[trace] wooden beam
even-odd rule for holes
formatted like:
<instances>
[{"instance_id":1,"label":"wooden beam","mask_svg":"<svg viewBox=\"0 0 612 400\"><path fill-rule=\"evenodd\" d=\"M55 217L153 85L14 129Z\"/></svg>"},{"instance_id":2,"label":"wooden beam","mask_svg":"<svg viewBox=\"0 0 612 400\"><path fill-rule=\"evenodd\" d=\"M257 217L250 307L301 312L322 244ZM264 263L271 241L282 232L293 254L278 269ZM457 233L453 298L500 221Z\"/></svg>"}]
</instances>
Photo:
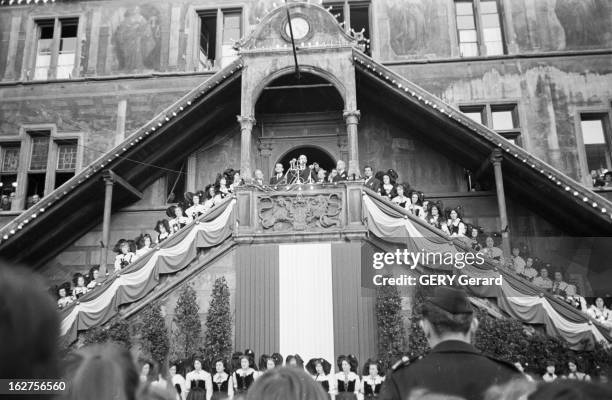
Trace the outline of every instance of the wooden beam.
<instances>
[{"instance_id":1,"label":"wooden beam","mask_svg":"<svg viewBox=\"0 0 612 400\"><path fill-rule=\"evenodd\" d=\"M102 173L105 180L109 180L117 183L125 189L130 193L139 199L143 199L143 193L137 189L124 179L115 173L111 170L106 170Z\"/></svg>"},{"instance_id":2,"label":"wooden beam","mask_svg":"<svg viewBox=\"0 0 612 400\"><path fill-rule=\"evenodd\" d=\"M329 87L333 87L333 85L324 83L322 84L308 84L296 85L274 86L269 86L264 88L263 90L277 90L298 89L307 89L314 88Z\"/></svg>"}]
</instances>

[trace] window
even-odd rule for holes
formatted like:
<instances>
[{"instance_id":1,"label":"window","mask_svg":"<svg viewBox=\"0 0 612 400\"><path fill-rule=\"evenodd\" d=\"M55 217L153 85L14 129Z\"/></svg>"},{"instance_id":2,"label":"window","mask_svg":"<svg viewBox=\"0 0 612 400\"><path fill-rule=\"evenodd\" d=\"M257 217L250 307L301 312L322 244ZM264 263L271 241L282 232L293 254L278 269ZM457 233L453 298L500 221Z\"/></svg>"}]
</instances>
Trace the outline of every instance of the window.
<instances>
[{"instance_id":1,"label":"window","mask_svg":"<svg viewBox=\"0 0 612 400\"><path fill-rule=\"evenodd\" d=\"M77 57L77 42L78 18L67 18L65 19L45 19L36 21L37 29L37 39L33 78L36 80L59 79L68 79L72 77L75 69L75 65Z\"/></svg>"},{"instance_id":2,"label":"window","mask_svg":"<svg viewBox=\"0 0 612 400\"><path fill-rule=\"evenodd\" d=\"M517 104L487 104L485 105L465 105L458 107L467 117L498 132L508 140L520 146L520 136L521 132L517 108Z\"/></svg>"},{"instance_id":3,"label":"window","mask_svg":"<svg viewBox=\"0 0 612 400\"><path fill-rule=\"evenodd\" d=\"M7 211L11 210L11 205L14 199L17 186L17 176L19 164L20 144L18 143L1 143L0 148L0 211Z\"/></svg>"},{"instance_id":4,"label":"window","mask_svg":"<svg viewBox=\"0 0 612 400\"><path fill-rule=\"evenodd\" d=\"M76 171L77 159L77 140L66 140L58 143L56 172L54 188L57 188L74 176Z\"/></svg>"},{"instance_id":5,"label":"window","mask_svg":"<svg viewBox=\"0 0 612 400\"><path fill-rule=\"evenodd\" d=\"M43 128L25 130L21 135L13 137L12 141L0 142L0 210L19 210L30 207L44 196L67 181L75 175L80 166L79 160L82 153L79 149L78 140L74 135L58 134L53 129ZM4 199L4 195L9 198L8 204Z\"/></svg>"},{"instance_id":6,"label":"window","mask_svg":"<svg viewBox=\"0 0 612 400\"><path fill-rule=\"evenodd\" d=\"M228 10L205 10L198 13L200 22L199 37L199 45L198 70L203 71L211 70L228 65L237 57L237 53L233 47L234 43L242 37L242 10L238 9L230 9ZM220 40L216 40L218 35L221 35Z\"/></svg>"},{"instance_id":7,"label":"window","mask_svg":"<svg viewBox=\"0 0 612 400\"><path fill-rule=\"evenodd\" d=\"M370 1L354 1L347 0L339 1L323 2L323 7L329 10L332 15L334 15L339 22L344 22L344 27L347 32L354 31L357 35L359 45L364 53L371 55L370 42Z\"/></svg>"},{"instance_id":8,"label":"window","mask_svg":"<svg viewBox=\"0 0 612 400\"><path fill-rule=\"evenodd\" d=\"M586 160L588 171L600 171L603 169L612 170L612 165L610 143L610 134L606 116L601 114L583 114L581 117L581 129L586 156Z\"/></svg>"},{"instance_id":9,"label":"window","mask_svg":"<svg viewBox=\"0 0 612 400\"><path fill-rule=\"evenodd\" d=\"M481 55L486 55L490 56L504 54L504 46L500 18L498 8L497 0L455 0L456 22L460 53L461 57L473 57Z\"/></svg>"}]
</instances>

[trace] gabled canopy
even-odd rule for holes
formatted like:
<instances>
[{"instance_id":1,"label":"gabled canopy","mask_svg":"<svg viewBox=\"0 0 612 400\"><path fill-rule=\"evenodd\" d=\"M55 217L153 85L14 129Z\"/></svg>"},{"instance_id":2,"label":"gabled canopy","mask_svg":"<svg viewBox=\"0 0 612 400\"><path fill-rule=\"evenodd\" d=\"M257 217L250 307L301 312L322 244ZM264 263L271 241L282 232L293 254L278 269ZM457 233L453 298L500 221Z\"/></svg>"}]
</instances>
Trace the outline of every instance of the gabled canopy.
<instances>
[{"instance_id":1,"label":"gabled canopy","mask_svg":"<svg viewBox=\"0 0 612 400\"><path fill-rule=\"evenodd\" d=\"M567 233L577 236L609 236L612 232L612 203L521 148L508 141L496 132L472 120L437 97L361 53L355 50L353 56L360 99L367 98L375 99L376 105L395 118L414 128L420 133L419 138L466 168L476 171L496 148L501 150L503 176L506 196L522 204L532 211L544 217Z\"/></svg>"},{"instance_id":2,"label":"gabled canopy","mask_svg":"<svg viewBox=\"0 0 612 400\"><path fill-rule=\"evenodd\" d=\"M195 88L131 135L119 145L96 160L71 179L13 220L0 230L0 256L12 261L38 267L60 252L78 238L101 222L104 204L104 190L103 173L110 170L138 190L142 190L164 174L165 170L155 167L172 164L179 157L185 157L206 142L210 136L205 134L229 122L235 123L235 116L240 113L240 80L242 69L241 60L237 60ZM135 202L134 193L115 183L113 197L113 209L118 209Z\"/></svg>"}]
</instances>

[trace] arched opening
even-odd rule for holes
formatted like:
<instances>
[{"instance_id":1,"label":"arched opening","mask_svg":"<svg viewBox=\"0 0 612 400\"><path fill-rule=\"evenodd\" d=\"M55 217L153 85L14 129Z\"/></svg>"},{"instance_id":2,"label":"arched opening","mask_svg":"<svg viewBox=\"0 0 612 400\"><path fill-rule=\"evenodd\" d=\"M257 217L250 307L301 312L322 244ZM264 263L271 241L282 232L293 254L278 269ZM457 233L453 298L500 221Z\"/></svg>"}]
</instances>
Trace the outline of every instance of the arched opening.
<instances>
[{"instance_id":1,"label":"arched opening","mask_svg":"<svg viewBox=\"0 0 612 400\"><path fill-rule=\"evenodd\" d=\"M318 147L312 146L299 146L284 154L277 162L282 163L286 171L288 169L290 161L295 158L296 160L301 154L306 155L308 161L308 165L312 164L315 162L322 168L328 172L335 167L336 162L332 156L326 151Z\"/></svg>"},{"instance_id":2,"label":"arched opening","mask_svg":"<svg viewBox=\"0 0 612 400\"><path fill-rule=\"evenodd\" d=\"M280 114L326 112L332 112L336 111L341 112L344 108L344 102L342 97L334 85L327 80L315 74L302 72L299 80L294 73L285 74L274 80L262 90L261 94L257 100L255 108L255 114Z\"/></svg>"}]
</instances>

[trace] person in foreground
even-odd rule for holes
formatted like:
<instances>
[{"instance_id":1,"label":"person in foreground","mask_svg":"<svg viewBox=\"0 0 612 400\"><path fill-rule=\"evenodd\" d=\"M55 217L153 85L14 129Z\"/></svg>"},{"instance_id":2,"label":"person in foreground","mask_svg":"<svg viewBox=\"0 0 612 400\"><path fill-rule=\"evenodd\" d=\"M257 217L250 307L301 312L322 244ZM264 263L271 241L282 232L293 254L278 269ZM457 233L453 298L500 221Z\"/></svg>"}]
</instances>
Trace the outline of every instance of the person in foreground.
<instances>
[{"instance_id":1,"label":"person in foreground","mask_svg":"<svg viewBox=\"0 0 612 400\"><path fill-rule=\"evenodd\" d=\"M264 373L253 385L246 396L246 400L327 400L328 397L321 385L305 372L301 369L293 367L278 367Z\"/></svg>"},{"instance_id":2,"label":"person in foreground","mask_svg":"<svg viewBox=\"0 0 612 400\"><path fill-rule=\"evenodd\" d=\"M493 385L498 385L514 379L521 379L521 373L511 364L485 356L470 343L478 327L478 322L468 298L464 290L446 286L437 286L434 291L434 295L423 303L421 326L432 350L427 356L413 363L404 362L397 364L384 382L379 400L410 400L420 398L424 391L432 394L476 400L483 399L488 388Z\"/></svg>"}]
</instances>

